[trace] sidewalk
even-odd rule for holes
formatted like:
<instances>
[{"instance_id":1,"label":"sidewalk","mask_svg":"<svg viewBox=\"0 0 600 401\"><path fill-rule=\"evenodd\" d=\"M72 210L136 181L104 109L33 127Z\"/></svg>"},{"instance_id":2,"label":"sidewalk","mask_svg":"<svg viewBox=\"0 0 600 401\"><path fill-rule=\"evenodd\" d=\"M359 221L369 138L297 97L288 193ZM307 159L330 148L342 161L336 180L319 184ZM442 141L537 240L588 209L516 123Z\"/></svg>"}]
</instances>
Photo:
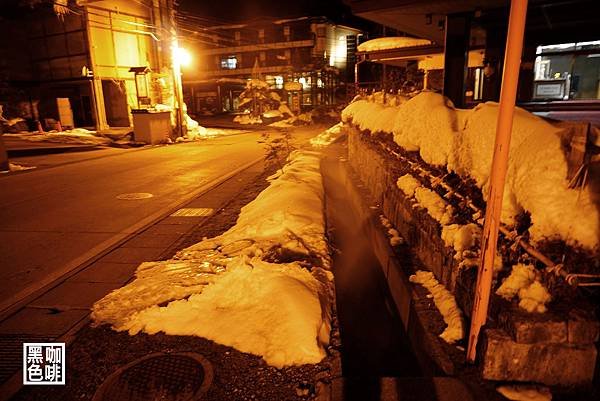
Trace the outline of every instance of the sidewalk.
<instances>
[{"instance_id":1,"label":"sidewalk","mask_svg":"<svg viewBox=\"0 0 600 401\"><path fill-rule=\"evenodd\" d=\"M232 200L243 199L243 192L253 185L262 174L265 164L261 162L253 165L183 205L168 216L125 240L81 266L50 288L34 296L22 307L0 322L0 399L6 399L18 389L21 383L22 342L63 341L69 343L73 341L79 331L89 323L90 308L95 302L114 289L119 288L132 278L137 267L141 262L168 259L178 250L194 242L193 233L199 233L200 227L208 223L215 212L226 207ZM99 342L96 347L105 345Z\"/></svg>"}]
</instances>

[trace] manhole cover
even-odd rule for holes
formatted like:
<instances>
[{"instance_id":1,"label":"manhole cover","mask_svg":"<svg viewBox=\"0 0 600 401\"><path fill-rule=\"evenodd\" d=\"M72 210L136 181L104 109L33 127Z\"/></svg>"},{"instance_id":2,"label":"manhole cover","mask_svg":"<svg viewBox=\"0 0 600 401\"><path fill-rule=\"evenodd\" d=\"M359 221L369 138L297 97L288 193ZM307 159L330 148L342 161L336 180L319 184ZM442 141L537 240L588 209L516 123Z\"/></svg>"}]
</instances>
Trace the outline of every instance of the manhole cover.
<instances>
[{"instance_id":1,"label":"manhole cover","mask_svg":"<svg viewBox=\"0 0 600 401\"><path fill-rule=\"evenodd\" d=\"M212 368L210 362L200 355L195 353L176 353L172 354L156 353L136 360L122 367L108 377L94 395L93 401L185 401L200 400L211 384L213 377Z\"/></svg>"},{"instance_id":2,"label":"manhole cover","mask_svg":"<svg viewBox=\"0 0 600 401\"><path fill-rule=\"evenodd\" d=\"M209 208L182 208L170 215L176 217L203 217L212 215L215 209Z\"/></svg>"},{"instance_id":3,"label":"manhole cover","mask_svg":"<svg viewBox=\"0 0 600 401\"><path fill-rule=\"evenodd\" d=\"M154 194L148 193L124 193L126 194L121 194L116 197L117 199L124 200L135 200L152 198Z\"/></svg>"}]
</instances>

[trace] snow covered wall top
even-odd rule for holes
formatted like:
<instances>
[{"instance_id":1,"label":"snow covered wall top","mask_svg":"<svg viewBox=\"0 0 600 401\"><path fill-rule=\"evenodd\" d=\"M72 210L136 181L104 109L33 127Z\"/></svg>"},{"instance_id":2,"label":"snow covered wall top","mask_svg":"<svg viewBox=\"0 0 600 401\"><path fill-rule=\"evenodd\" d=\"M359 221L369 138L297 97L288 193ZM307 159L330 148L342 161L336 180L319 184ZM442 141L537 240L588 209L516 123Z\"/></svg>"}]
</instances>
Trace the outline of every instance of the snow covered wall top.
<instances>
[{"instance_id":1,"label":"snow covered wall top","mask_svg":"<svg viewBox=\"0 0 600 401\"><path fill-rule=\"evenodd\" d=\"M409 37L385 37L381 38L378 38L367 41L359 45L357 49L359 51L374 51L394 49L422 46L431 45L431 41L424 39L415 38Z\"/></svg>"},{"instance_id":2,"label":"snow covered wall top","mask_svg":"<svg viewBox=\"0 0 600 401\"><path fill-rule=\"evenodd\" d=\"M589 249L598 249L600 234L600 205L595 203L588 187L581 191L568 188L567 173L567 161L561 145L561 129L518 107L514 116L509 165L503 203L502 220L505 224L512 225L517 215L524 210L530 212L532 225L529 230L532 240L559 238L572 245L580 245ZM448 171L473 179L487 196L499 104L491 102L480 104L472 110L455 109L449 101L441 95L431 92L423 92L397 106L390 106L359 98L346 107L342 114L342 121L352 123L364 131L391 133L395 142L408 151L418 151L423 160L429 164L446 167Z\"/></svg>"}]
</instances>

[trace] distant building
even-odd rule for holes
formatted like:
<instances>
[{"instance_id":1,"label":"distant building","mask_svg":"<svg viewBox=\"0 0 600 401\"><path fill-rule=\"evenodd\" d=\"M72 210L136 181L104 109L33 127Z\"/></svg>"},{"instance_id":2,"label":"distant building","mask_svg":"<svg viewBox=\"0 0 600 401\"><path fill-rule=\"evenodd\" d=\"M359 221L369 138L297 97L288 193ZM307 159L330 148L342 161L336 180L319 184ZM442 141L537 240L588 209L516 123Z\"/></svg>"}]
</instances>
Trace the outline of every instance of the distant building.
<instances>
[{"instance_id":1,"label":"distant building","mask_svg":"<svg viewBox=\"0 0 600 401\"><path fill-rule=\"evenodd\" d=\"M344 0L355 15L393 28L415 37L427 39L444 50L441 57L434 53L424 55L415 47L412 54L405 48L396 60L416 60L431 70L430 78L436 78L445 94L459 107L471 106L482 101L499 100L510 1L506 0L425 0L417 2L398 0L381 1L373 0ZM589 119L600 123L600 35L598 31L600 16L596 11L598 4L597 0L543 0L529 3L526 24L517 100L524 108L557 118ZM395 63L383 52L374 52L369 59L377 58L382 63Z\"/></svg>"},{"instance_id":2,"label":"distant building","mask_svg":"<svg viewBox=\"0 0 600 401\"><path fill-rule=\"evenodd\" d=\"M273 87L289 94L286 88L300 93L298 107L310 107L335 103L342 82L353 82L353 76L358 29L337 25L323 17L301 17L303 18L276 20L263 19L244 24L215 26L198 30L180 30L186 36L182 41L183 45L190 49L195 58L193 69L183 69L184 94L191 113L213 112L229 112L237 110L237 98L243 89L246 78L259 76Z\"/></svg>"},{"instance_id":3,"label":"distant building","mask_svg":"<svg viewBox=\"0 0 600 401\"><path fill-rule=\"evenodd\" d=\"M0 12L3 33L0 37L0 49L7 55L0 68L2 79L0 101L5 107L5 115L20 114L28 119L61 120L63 126L105 128L112 127L129 127L131 119L130 109L138 107L135 82L131 67L149 67L152 72L148 81L148 97L155 103L172 103L171 41L172 0L106 0L79 2L67 1L64 15L55 11L53 5L60 4L51 1L33 2L31 8L16 0L9 0Z\"/></svg>"}]
</instances>

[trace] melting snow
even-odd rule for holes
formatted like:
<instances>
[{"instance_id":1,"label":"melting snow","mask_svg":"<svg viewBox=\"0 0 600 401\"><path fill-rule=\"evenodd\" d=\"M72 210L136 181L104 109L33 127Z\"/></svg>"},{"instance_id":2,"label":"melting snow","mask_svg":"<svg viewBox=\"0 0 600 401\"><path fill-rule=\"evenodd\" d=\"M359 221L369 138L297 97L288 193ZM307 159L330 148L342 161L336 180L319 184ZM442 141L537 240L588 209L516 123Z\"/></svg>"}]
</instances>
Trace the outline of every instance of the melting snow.
<instances>
[{"instance_id":1,"label":"melting snow","mask_svg":"<svg viewBox=\"0 0 600 401\"><path fill-rule=\"evenodd\" d=\"M475 246L481 236L481 228L475 224L471 223L466 225L453 224L442 227L442 232L441 237L447 247L448 246L452 248L459 254L466 250Z\"/></svg>"},{"instance_id":2,"label":"melting snow","mask_svg":"<svg viewBox=\"0 0 600 401\"><path fill-rule=\"evenodd\" d=\"M543 286L539 280L539 274L532 265L517 264L513 266L511 273L503 282L501 286L497 289L496 294L510 301L517 295L520 298L519 307L529 312L535 312L542 313L547 311L546 304L552 299L547 289Z\"/></svg>"},{"instance_id":3,"label":"melting snow","mask_svg":"<svg viewBox=\"0 0 600 401\"><path fill-rule=\"evenodd\" d=\"M310 139L310 142L312 146L317 148L321 147L325 147L329 145L339 138L342 132L341 128L343 124L341 122L333 126L322 132L316 136Z\"/></svg>"},{"instance_id":4,"label":"melting snow","mask_svg":"<svg viewBox=\"0 0 600 401\"><path fill-rule=\"evenodd\" d=\"M506 385L497 387L497 391L509 400L518 401L552 401L552 395L549 389L545 386L533 385Z\"/></svg>"},{"instance_id":5,"label":"melting snow","mask_svg":"<svg viewBox=\"0 0 600 401\"><path fill-rule=\"evenodd\" d=\"M48 132L32 132L10 133L2 134L6 137L15 138L32 142L44 142L89 145L107 145L113 142L110 138L97 135L95 131L91 131L83 128L75 128L70 130L65 130L61 132L54 131Z\"/></svg>"},{"instance_id":6,"label":"melting snow","mask_svg":"<svg viewBox=\"0 0 600 401\"><path fill-rule=\"evenodd\" d=\"M412 282L420 284L426 288L432 295L435 304L447 325L446 330L439 336L445 341L451 344L464 338L464 321L462 313L456 303L454 296L441 284L436 280L432 272L422 271L418 271L408 279Z\"/></svg>"},{"instance_id":7,"label":"melting snow","mask_svg":"<svg viewBox=\"0 0 600 401\"><path fill-rule=\"evenodd\" d=\"M287 165L270 179L271 183L256 199L243 208L235 226L220 236L205 240L179 252L171 261L143 263L138 269L134 282L112 292L93 306L93 317L96 323L109 323L118 331L127 330L132 335L141 331L152 333L163 331L169 334L202 336L219 343L262 356L266 362L276 367L319 362L324 356L331 326L332 275L329 271L329 260L323 213L323 192L318 153L306 152L293 152Z\"/></svg>"},{"instance_id":8,"label":"melting snow","mask_svg":"<svg viewBox=\"0 0 600 401\"><path fill-rule=\"evenodd\" d=\"M597 247L600 236L600 215L589 188L580 191L568 188L566 159L561 144L561 129L522 109L517 108L514 117L510 156L502 214L502 220L505 224L512 225L517 214L523 210L530 212L532 224L530 231L531 237L535 242L545 238L560 238L573 245L578 244L590 249ZM342 111L342 121L351 122L364 131L391 133L395 142L408 151L418 151L425 162L433 165L442 166L465 177L472 177L487 196L497 119L498 105L489 101L470 110L455 109L450 102L441 95L425 91L397 106L390 106L359 98Z\"/></svg>"}]
</instances>

